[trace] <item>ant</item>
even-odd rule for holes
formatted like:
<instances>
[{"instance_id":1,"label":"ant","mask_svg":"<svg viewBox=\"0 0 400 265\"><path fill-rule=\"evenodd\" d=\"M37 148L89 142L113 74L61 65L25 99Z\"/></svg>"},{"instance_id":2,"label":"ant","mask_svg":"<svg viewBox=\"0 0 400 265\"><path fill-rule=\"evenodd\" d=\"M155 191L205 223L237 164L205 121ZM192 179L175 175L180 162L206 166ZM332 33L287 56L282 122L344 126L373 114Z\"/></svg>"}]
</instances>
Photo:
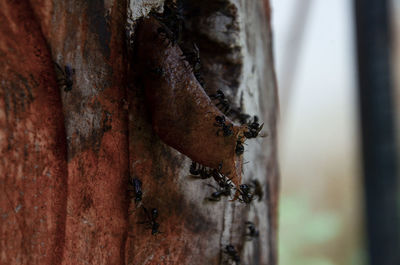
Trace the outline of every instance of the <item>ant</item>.
<instances>
[{"instance_id":1,"label":"ant","mask_svg":"<svg viewBox=\"0 0 400 265\"><path fill-rule=\"evenodd\" d=\"M129 181L129 183L132 187L133 185L133 190L128 190L130 191L134 191L135 195L135 201L136 203L141 201L142 199L142 183L139 179L135 178L131 178Z\"/></svg>"},{"instance_id":2,"label":"ant","mask_svg":"<svg viewBox=\"0 0 400 265\"><path fill-rule=\"evenodd\" d=\"M223 179L215 180L218 182L219 186L219 188L214 187L213 185L207 184L208 186L212 187L217 190L211 194L211 197L206 198L211 201L219 201L222 195L223 196L231 196L231 191L233 187L229 178L227 180L222 174L218 173L225 179L221 180Z\"/></svg>"},{"instance_id":3,"label":"ant","mask_svg":"<svg viewBox=\"0 0 400 265\"><path fill-rule=\"evenodd\" d=\"M240 265L240 257L238 253L234 247L235 246L233 246L229 244L225 248L225 253L227 253L230 257L236 264L236 265Z\"/></svg>"},{"instance_id":4,"label":"ant","mask_svg":"<svg viewBox=\"0 0 400 265\"><path fill-rule=\"evenodd\" d=\"M257 179L251 181L251 184L250 184L254 191L253 194L258 197L258 201L261 201L263 197L263 189L260 183Z\"/></svg>"},{"instance_id":5,"label":"ant","mask_svg":"<svg viewBox=\"0 0 400 265\"><path fill-rule=\"evenodd\" d=\"M222 195L223 196L231 196L231 190L232 186L227 186L223 188L216 188L213 186L209 184L207 184L207 185L216 189L216 191L211 194L211 197L206 198L210 201L220 201Z\"/></svg>"},{"instance_id":6,"label":"ant","mask_svg":"<svg viewBox=\"0 0 400 265\"><path fill-rule=\"evenodd\" d=\"M157 29L157 33L162 36L163 41L167 41L167 46L168 48L171 44L174 45L176 44L173 34L174 33L165 27L162 26Z\"/></svg>"},{"instance_id":7,"label":"ant","mask_svg":"<svg viewBox=\"0 0 400 265\"><path fill-rule=\"evenodd\" d=\"M196 78L200 85L204 88L206 87L205 84L204 78L203 77L200 72L201 71L195 71L194 74Z\"/></svg>"},{"instance_id":8,"label":"ant","mask_svg":"<svg viewBox=\"0 0 400 265\"><path fill-rule=\"evenodd\" d=\"M248 204L252 202L254 196L251 192L251 189L249 185L245 184L241 184L240 186L239 184L239 190L238 190L241 197L239 197L239 201Z\"/></svg>"},{"instance_id":9,"label":"ant","mask_svg":"<svg viewBox=\"0 0 400 265\"><path fill-rule=\"evenodd\" d=\"M144 224L148 225L148 229L149 227L152 231L152 235L157 235L155 234L162 233L158 230L159 226L159 223L156 222L156 220L158 216L158 210L155 208L152 209L150 214L147 209L143 206L143 209L146 216L147 220L143 222L139 222L139 224Z\"/></svg>"},{"instance_id":10,"label":"ant","mask_svg":"<svg viewBox=\"0 0 400 265\"><path fill-rule=\"evenodd\" d=\"M183 49L182 58L183 59L187 61L192 68L192 70L197 80L203 88L204 86L205 88L205 83L202 75L200 69L201 71L201 65L199 49L197 45L193 42L192 43L192 48L190 52L189 50L191 49Z\"/></svg>"},{"instance_id":11,"label":"ant","mask_svg":"<svg viewBox=\"0 0 400 265\"><path fill-rule=\"evenodd\" d=\"M192 51L184 50L181 57L185 60L191 65L192 65L193 72L199 71L201 67L200 57L199 53L199 49L197 45L193 42L192 43L193 48Z\"/></svg>"},{"instance_id":12,"label":"ant","mask_svg":"<svg viewBox=\"0 0 400 265\"><path fill-rule=\"evenodd\" d=\"M229 113L231 109L228 99L227 99L222 91L223 90L218 89L216 93L217 94L215 94L208 96L212 99L218 100L218 103L216 104L217 108L218 106L222 109L220 110L226 114L230 114Z\"/></svg>"},{"instance_id":13,"label":"ant","mask_svg":"<svg viewBox=\"0 0 400 265\"><path fill-rule=\"evenodd\" d=\"M236 155L240 156L241 155L244 153L244 148L243 143L239 140L237 140L235 151Z\"/></svg>"},{"instance_id":14,"label":"ant","mask_svg":"<svg viewBox=\"0 0 400 265\"><path fill-rule=\"evenodd\" d=\"M225 176L220 172L222 168L222 163L220 163L218 167L218 169L212 169L212 170L208 172L209 176L209 177L213 177L214 180L218 183L220 187L224 187L225 185Z\"/></svg>"},{"instance_id":15,"label":"ant","mask_svg":"<svg viewBox=\"0 0 400 265\"><path fill-rule=\"evenodd\" d=\"M215 119L216 123L214 123L215 126L220 127L222 128L217 131L217 136L219 136L219 132L221 131L223 132L223 136L227 137L233 135L233 129L232 131L233 126L232 124L226 125L226 121L225 116L216 116Z\"/></svg>"},{"instance_id":16,"label":"ant","mask_svg":"<svg viewBox=\"0 0 400 265\"><path fill-rule=\"evenodd\" d=\"M178 44L181 40L184 23L183 9L181 3L176 4L172 1L166 1L164 7L164 11L161 15L154 12L151 13L153 17L154 17L168 29L168 33L166 29L158 29L158 34L163 34L171 40L173 44Z\"/></svg>"},{"instance_id":17,"label":"ant","mask_svg":"<svg viewBox=\"0 0 400 265\"><path fill-rule=\"evenodd\" d=\"M256 228L254 224L255 223L249 222L251 221L246 221L245 224L247 225L247 229L250 231L245 235L250 239L248 240L252 240L253 238L257 238L259 236L259 232Z\"/></svg>"},{"instance_id":18,"label":"ant","mask_svg":"<svg viewBox=\"0 0 400 265\"><path fill-rule=\"evenodd\" d=\"M193 161L190 167L190 174L194 175L192 176L198 176L199 174L199 178L204 179L210 178L211 176L209 170L205 167Z\"/></svg>"},{"instance_id":19,"label":"ant","mask_svg":"<svg viewBox=\"0 0 400 265\"><path fill-rule=\"evenodd\" d=\"M256 116L255 115L252 123L248 123L247 126L249 130L245 132L244 131L244 136L249 139L252 138L256 138L263 127L264 124L261 124L261 126L258 122L258 117Z\"/></svg>"},{"instance_id":20,"label":"ant","mask_svg":"<svg viewBox=\"0 0 400 265\"><path fill-rule=\"evenodd\" d=\"M110 112L106 111L104 111L104 116L105 116L103 120L103 132L106 132L112 129L112 114Z\"/></svg>"},{"instance_id":21,"label":"ant","mask_svg":"<svg viewBox=\"0 0 400 265\"><path fill-rule=\"evenodd\" d=\"M251 118L251 116L247 114L242 112L244 108L244 102L243 91L241 92L240 101L240 106L235 108L232 108L231 110L231 114L234 120L240 121L238 122L241 124L247 124L249 119Z\"/></svg>"},{"instance_id":22,"label":"ant","mask_svg":"<svg viewBox=\"0 0 400 265\"><path fill-rule=\"evenodd\" d=\"M56 70L57 82L60 87L64 89L65 92L68 92L72 90L73 83L72 76L75 72L75 71L71 66L67 64L64 66L64 70L56 63L55 62Z\"/></svg>"},{"instance_id":23,"label":"ant","mask_svg":"<svg viewBox=\"0 0 400 265\"><path fill-rule=\"evenodd\" d=\"M173 36L177 43L181 42L182 33L184 26L184 22L183 7L181 1L177 1L177 3L174 3L174 1L166 1L165 5L164 6L164 11L161 19L169 28L173 29Z\"/></svg>"}]
</instances>

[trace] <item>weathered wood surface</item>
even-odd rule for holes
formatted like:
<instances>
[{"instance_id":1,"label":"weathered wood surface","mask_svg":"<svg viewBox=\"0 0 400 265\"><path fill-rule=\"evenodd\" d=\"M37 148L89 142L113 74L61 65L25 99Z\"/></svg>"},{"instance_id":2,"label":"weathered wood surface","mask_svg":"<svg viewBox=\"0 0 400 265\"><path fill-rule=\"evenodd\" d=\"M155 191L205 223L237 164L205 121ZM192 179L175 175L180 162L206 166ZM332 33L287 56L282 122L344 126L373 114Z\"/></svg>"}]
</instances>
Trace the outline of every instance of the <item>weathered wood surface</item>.
<instances>
[{"instance_id":1,"label":"weathered wood surface","mask_svg":"<svg viewBox=\"0 0 400 265\"><path fill-rule=\"evenodd\" d=\"M222 264L228 262L227 256L220 251L230 242L240 250L243 264L276 264L276 222L277 188L276 133L277 97L271 50L271 38L268 5L260 1L237 0L228 5L225 1L188 5L189 10L200 10L192 15L194 21L187 21L200 48L208 92L221 87L238 104L242 91L246 110L250 114L257 114L263 122L268 137L247 141L245 156L244 182L257 177L265 186L265 199L250 206L224 200L214 203L203 201L213 191L202 182L188 177L189 159L162 142L152 129L150 115L146 105L144 91L133 84L132 61L125 23L128 3L121 1L66 1L33 0L29 1L1 1L0 6L0 140L0 264ZM155 207L159 210L160 234L153 236L140 222L144 218L142 209L130 201L127 189L129 176L142 179L144 192L142 204L149 208ZM62 67L69 65L75 69L71 92L57 87L53 61ZM161 1L133 1L130 5L133 17L138 18ZM250 242L244 240L246 220L254 221L260 231L260 237Z\"/></svg>"}]
</instances>

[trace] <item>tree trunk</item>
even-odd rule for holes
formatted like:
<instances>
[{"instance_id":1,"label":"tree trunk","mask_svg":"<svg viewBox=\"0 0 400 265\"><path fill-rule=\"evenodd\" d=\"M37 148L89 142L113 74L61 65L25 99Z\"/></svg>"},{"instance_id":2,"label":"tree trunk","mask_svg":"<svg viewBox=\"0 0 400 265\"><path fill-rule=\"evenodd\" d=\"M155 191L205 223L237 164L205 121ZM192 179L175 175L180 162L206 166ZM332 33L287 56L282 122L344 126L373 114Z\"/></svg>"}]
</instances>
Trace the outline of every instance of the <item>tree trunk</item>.
<instances>
[{"instance_id":1,"label":"tree trunk","mask_svg":"<svg viewBox=\"0 0 400 265\"><path fill-rule=\"evenodd\" d=\"M241 264L276 264L278 177L276 145L277 94L272 55L269 2L258 0L184 1L185 32L199 47L206 92L210 95L218 89L222 89L234 106L239 106L241 97L246 113L258 116L264 124L263 132L267 137L246 140L243 184L256 179L263 185L264 197L247 205L225 198L213 203L204 199L216 190L204 184L213 182L197 180L189 177L190 159L163 142L153 129L151 115L144 88L137 79L137 63L135 31L141 18L148 15L151 10L160 10L164 1L70 1L33 0L29 1L0 1L0 150L0 221L0 264L232 264L232 258L226 252L226 245L232 244L241 256ZM142 222L146 220L144 209L158 208L159 234L153 235ZM141 202L135 202L129 190L129 178L141 179L143 193ZM252 221L259 231L259 236L248 241L246 221ZM203 148L213 148L205 143Z\"/></svg>"}]
</instances>

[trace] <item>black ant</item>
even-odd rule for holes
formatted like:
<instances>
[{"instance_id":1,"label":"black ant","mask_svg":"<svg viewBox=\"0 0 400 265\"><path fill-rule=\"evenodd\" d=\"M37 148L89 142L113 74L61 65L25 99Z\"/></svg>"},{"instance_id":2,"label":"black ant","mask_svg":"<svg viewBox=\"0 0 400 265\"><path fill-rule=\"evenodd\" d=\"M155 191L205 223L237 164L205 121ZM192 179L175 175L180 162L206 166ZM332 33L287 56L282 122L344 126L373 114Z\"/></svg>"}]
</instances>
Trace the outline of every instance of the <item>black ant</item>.
<instances>
[{"instance_id":1,"label":"black ant","mask_svg":"<svg viewBox=\"0 0 400 265\"><path fill-rule=\"evenodd\" d=\"M103 132L104 132L108 131L112 129L112 114L110 112L106 111L104 111L104 116L105 116L103 120Z\"/></svg>"},{"instance_id":2,"label":"black ant","mask_svg":"<svg viewBox=\"0 0 400 265\"><path fill-rule=\"evenodd\" d=\"M147 209L143 206L143 209L146 216L147 220L143 222L138 223L140 224L144 224L148 225L148 228L152 230L152 235L157 235L155 234L162 233L158 230L159 226L159 223L156 222L156 220L158 216L158 210L155 208L152 209L150 214Z\"/></svg>"},{"instance_id":3,"label":"black ant","mask_svg":"<svg viewBox=\"0 0 400 265\"><path fill-rule=\"evenodd\" d=\"M222 91L223 90L218 89L216 93L217 94L215 94L208 96L212 99L218 100L218 103L215 105L220 108L222 112L226 114L226 115L229 114L229 113L231 109L228 99L227 99Z\"/></svg>"},{"instance_id":4,"label":"black ant","mask_svg":"<svg viewBox=\"0 0 400 265\"><path fill-rule=\"evenodd\" d=\"M233 125L231 124L227 125L226 122L225 116L216 116L215 119L216 123L214 123L215 126L220 127L222 128L217 131L217 136L219 136L219 132L221 131L223 132L223 136L227 137L233 135L233 129L232 131Z\"/></svg>"},{"instance_id":5,"label":"black ant","mask_svg":"<svg viewBox=\"0 0 400 265\"><path fill-rule=\"evenodd\" d=\"M211 197L206 198L211 201L219 201L222 195L223 196L231 196L231 191L233 187L233 186L230 179L225 179L225 175L224 177L221 173L220 175L224 178L223 180L221 179L216 180L219 185L219 188L214 187L213 185L207 184L208 186L212 187L217 190L211 194Z\"/></svg>"},{"instance_id":6,"label":"black ant","mask_svg":"<svg viewBox=\"0 0 400 265\"><path fill-rule=\"evenodd\" d=\"M153 17L154 17L168 29L158 29L158 33L166 36L164 37L169 39L174 45L180 42L184 25L183 9L180 3L176 4L172 1L166 1L164 7L164 11L161 15L154 12L151 13ZM170 43L168 41L168 46Z\"/></svg>"},{"instance_id":7,"label":"black ant","mask_svg":"<svg viewBox=\"0 0 400 265\"><path fill-rule=\"evenodd\" d=\"M225 176L220 172L222 168L222 163L220 163L218 167L218 169L213 169L208 171L209 177L213 177L214 180L218 183L220 187L224 187L225 185Z\"/></svg>"},{"instance_id":8,"label":"black ant","mask_svg":"<svg viewBox=\"0 0 400 265\"><path fill-rule=\"evenodd\" d=\"M255 223L253 223L249 221L245 222L246 226L247 224L247 229L249 230L247 234L246 232L246 235L249 239L250 240L254 239L252 238L257 238L259 236L259 232L256 228L254 224Z\"/></svg>"},{"instance_id":9,"label":"black ant","mask_svg":"<svg viewBox=\"0 0 400 265\"><path fill-rule=\"evenodd\" d=\"M208 169L205 167L193 161L190 167L190 174L192 174L194 176L199 176L199 178L204 179L210 178L211 176L211 175Z\"/></svg>"},{"instance_id":10,"label":"black ant","mask_svg":"<svg viewBox=\"0 0 400 265\"><path fill-rule=\"evenodd\" d=\"M183 7L181 1L177 1L177 3L174 3L174 1L166 1L164 7L164 11L161 19L169 28L173 30L173 36L176 43L178 43L181 41L182 33L184 26L184 22Z\"/></svg>"},{"instance_id":11,"label":"black ant","mask_svg":"<svg viewBox=\"0 0 400 265\"><path fill-rule=\"evenodd\" d=\"M210 201L220 201L221 197L224 196L231 196L231 188L233 187L232 185L224 187L225 188L217 188L209 184L207 185L216 189L216 191L211 194L211 197L206 198Z\"/></svg>"},{"instance_id":12,"label":"black ant","mask_svg":"<svg viewBox=\"0 0 400 265\"><path fill-rule=\"evenodd\" d=\"M233 246L229 244L225 248L225 253L227 253L230 257L236 264L236 265L240 265L240 257L238 253L234 247L235 246Z\"/></svg>"},{"instance_id":13,"label":"black ant","mask_svg":"<svg viewBox=\"0 0 400 265\"><path fill-rule=\"evenodd\" d=\"M249 131L244 132L244 136L249 139L252 138L256 138L263 127L264 124L261 124L261 126L258 122L258 117L256 116L254 116L253 122L247 124L248 130Z\"/></svg>"},{"instance_id":14,"label":"black ant","mask_svg":"<svg viewBox=\"0 0 400 265\"><path fill-rule=\"evenodd\" d=\"M191 51L186 50L183 50L182 59L186 60L192 67L193 71L194 72L199 71L201 67L200 57L199 53L199 49L197 45L195 43L191 43L193 47Z\"/></svg>"},{"instance_id":15,"label":"black ant","mask_svg":"<svg viewBox=\"0 0 400 265\"><path fill-rule=\"evenodd\" d=\"M250 185L253 189L254 190L253 194L258 197L258 201L261 201L263 197L263 189L259 181L255 179L256 180L252 180Z\"/></svg>"},{"instance_id":16,"label":"black ant","mask_svg":"<svg viewBox=\"0 0 400 265\"><path fill-rule=\"evenodd\" d=\"M249 119L251 118L251 116L247 114L242 112L244 108L244 102L243 104L244 99L243 95L243 91L241 92L240 101L240 107L236 108L232 108L230 113L234 120L240 121L238 122L241 124L247 124Z\"/></svg>"},{"instance_id":17,"label":"black ant","mask_svg":"<svg viewBox=\"0 0 400 265\"><path fill-rule=\"evenodd\" d=\"M64 66L64 70L56 63L55 62L56 70L57 82L60 87L66 92L68 92L72 90L73 82L72 77L75 72L75 70L69 65L68 64Z\"/></svg>"},{"instance_id":18,"label":"black ant","mask_svg":"<svg viewBox=\"0 0 400 265\"><path fill-rule=\"evenodd\" d=\"M192 70L196 78L200 84L203 88L205 87L205 83L202 75L200 69L201 71L201 63L200 58L199 49L196 44L192 42L192 49L183 49L183 53L181 57L187 61L192 68Z\"/></svg>"},{"instance_id":19,"label":"black ant","mask_svg":"<svg viewBox=\"0 0 400 265\"><path fill-rule=\"evenodd\" d=\"M249 185L245 184L241 184L240 186L239 184L239 190L238 190L240 195L239 200L239 201L247 204L251 203L254 197L255 196L251 193L251 189Z\"/></svg>"},{"instance_id":20,"label":"black ant","mask_svg":"<svg viewBox=\"0 0 400 265\"><path fill-rule=\"evenodd\" d=\"M129 183L133 188L133 190L129 190L129 191L133 191L135 194L135 201L136 203L141 201L142 199L142 183L139 179L135 178L131 178L129 182Z\"/></svg>"},{"instance_id":21,"label":"black ant","mask_svg":"<svg viewBox=\"0 0 400 265\"><path fill-rule=\"evenodd\" d=\"M235 150L236 155L240 156L241 155L244 153L244 147L242 142L240 141L242 140L237 140L237 142Z\"/></svg>"},{"instance_id":22,"label":"black ant","mask_svg":"<svg viewBox=\"0 0 400 265\"><path fill-rule=\"evenodd\" d=\"M171 44L174 45L176 43L174 38L173 35L172 31L163 26L162 26L157 29L157 33L162 37L163 41L167 41L167 46L168 48Z\"/></svg>"}]
</instances>

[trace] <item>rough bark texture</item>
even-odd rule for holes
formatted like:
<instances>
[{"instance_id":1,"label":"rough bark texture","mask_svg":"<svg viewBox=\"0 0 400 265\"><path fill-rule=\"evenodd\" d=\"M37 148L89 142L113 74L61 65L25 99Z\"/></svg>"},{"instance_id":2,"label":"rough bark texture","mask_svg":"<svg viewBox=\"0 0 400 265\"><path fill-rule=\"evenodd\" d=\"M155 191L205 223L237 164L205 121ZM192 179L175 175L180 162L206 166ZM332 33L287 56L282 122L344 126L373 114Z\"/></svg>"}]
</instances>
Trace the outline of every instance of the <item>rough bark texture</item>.
<instances>
[{"instance_id":1,"label":"rough bark texture","mask_svg":"<svg viewBox=\"0 0 400 265\"><path fill-rule=\"evenodd\" d=\"M188 178L190 159L162 142L152 129L151 118L143 88L135 85L133 69L134 59L126 29L127 11L135 19L160 6L160 1L77 1L32 0L28 1L0 1L0 8L0 185L0 264L229 264L229 257L222 251L227 244L233 244L239 251L244 264L276 264L276 221L277 191L276 132L277 98L272 56L268 3L256 0L184 2L191 19L187 21L189 32L199 45L209 95L220 87L237 105L242 94L247 113L261 117L268 137L247 141L245 156L244 182L257 178L265 187L263 200L248 206L224 199L213 204L204 200L213 190L202 181ZM150 209L156 207L159 211L160 234L153 236L145 225L137 223L144 220L143 205ZM72 90L58 87L54 61L62 68L67 65L74 69ZM139 178L143 183L143 201L139 204L130 201L128 189L129 176ZM245 241L246 220L254 221L260 231L260 236L252 241Z\"/></svg>"},{"instance_id":2,"label":"rough bark texture","mask_svg":"<svg viewBox=\"0 0 400 265\"><path fill-rule=\"evenodd\" d=\"M1 219L0 264L58 264L61 260L65 238L67 181L66 160L66 145L60 94L57 88L51 56L38 24L29 5L25 2L15 3L11 6L3 1L0 5L0 77L0 188L0 211Z\"/></svg>"}]
</instances>

